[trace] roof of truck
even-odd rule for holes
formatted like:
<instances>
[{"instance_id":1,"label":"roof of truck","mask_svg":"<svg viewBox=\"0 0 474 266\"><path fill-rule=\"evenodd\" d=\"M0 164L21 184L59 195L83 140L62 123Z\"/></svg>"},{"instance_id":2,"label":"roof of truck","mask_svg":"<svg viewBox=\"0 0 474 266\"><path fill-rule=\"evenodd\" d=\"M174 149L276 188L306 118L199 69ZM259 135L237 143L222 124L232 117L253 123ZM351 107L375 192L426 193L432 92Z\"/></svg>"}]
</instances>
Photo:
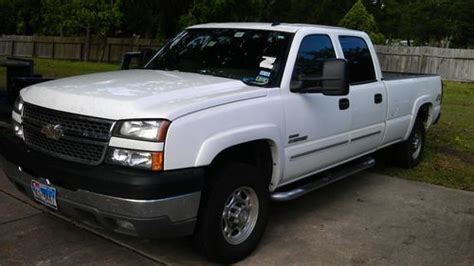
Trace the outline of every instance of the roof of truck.
<instances>
[{"instance_id":1,"label":"roof of truck","mask_svg":"<svg viewBox=\"0 0 474 266\"><path fill-rule=\"evenodd\" d=\"M202 24L196 25L189 27L190 29L195 28L224 28L247 29L272 30L277 31L290 32L294 33L301 29L306 28L316 28L324 30L328 30L350 32L360 32L358 31L352 30L340 27L327 26L323 25L303 24L299 24L281 23L273 26L273 23L251 23L245 22L243 23L214 23Z\"/></svg>"}]
</instances>

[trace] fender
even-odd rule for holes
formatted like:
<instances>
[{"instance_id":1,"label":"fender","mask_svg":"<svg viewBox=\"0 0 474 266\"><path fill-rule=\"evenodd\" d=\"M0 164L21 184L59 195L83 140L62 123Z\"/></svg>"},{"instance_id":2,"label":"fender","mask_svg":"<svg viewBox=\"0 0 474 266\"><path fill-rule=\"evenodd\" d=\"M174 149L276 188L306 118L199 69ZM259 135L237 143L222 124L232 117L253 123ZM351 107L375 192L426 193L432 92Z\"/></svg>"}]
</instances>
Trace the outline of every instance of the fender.
<instances>
[{"instance_id":1,"label":"fender","mask_svg":"<svg viewBox=\"0 0 474 266\"><path fill-rule=\"evenodd\" d=\"M284 170L285 160L283 160L284 156L284 149L280 130L276 125L268 124L264 124L260 125L252 125L221 132L210 137L203 142L199 150L195 163L195 167L210 165L214 159L218 154L226 149L240 144L258 140L266 140L270 143L273 161L273 168L270 189L271 190L275 189L282 177Z\"/></svg>"},{"instance_id":2,"label":"fender","mask_svg":"<svg viewBox=\"0 0 474 266\"><path fill-rule=\"evenodd\" d=\"M415 100L414 107L413 107L411 120L409 125L408 130L403 139L404 140L408 139L416 121L417 116L420 109L422 105L427 104L433 105L432 100L433 96L428 95L424 95ZM430 112L431 114L431 109L433 108L430 108Z\"/></svg>"}]
</instances>

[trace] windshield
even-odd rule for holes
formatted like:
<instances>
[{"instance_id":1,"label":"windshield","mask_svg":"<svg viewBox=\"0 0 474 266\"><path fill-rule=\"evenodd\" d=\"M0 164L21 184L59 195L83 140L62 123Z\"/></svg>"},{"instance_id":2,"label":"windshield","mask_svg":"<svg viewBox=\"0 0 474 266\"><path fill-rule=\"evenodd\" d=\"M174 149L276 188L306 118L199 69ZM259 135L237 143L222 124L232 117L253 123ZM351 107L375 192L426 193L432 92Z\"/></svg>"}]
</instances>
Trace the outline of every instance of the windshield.
<instances>
[{"instance_id":1,"label":"windshield","mask_svg":"<svg viewBox=\"0 0 474 266\"><path fill-rule=\"evenodd\" d=\"M170 71L192 72L201 74L217 76L240 80L249 85L262 86L279 85L281 72L284 66L292 34L283 32L258 30L238 29L190 29L180 33L160 50L145 68Z\"/></svg>"}]
</instances>

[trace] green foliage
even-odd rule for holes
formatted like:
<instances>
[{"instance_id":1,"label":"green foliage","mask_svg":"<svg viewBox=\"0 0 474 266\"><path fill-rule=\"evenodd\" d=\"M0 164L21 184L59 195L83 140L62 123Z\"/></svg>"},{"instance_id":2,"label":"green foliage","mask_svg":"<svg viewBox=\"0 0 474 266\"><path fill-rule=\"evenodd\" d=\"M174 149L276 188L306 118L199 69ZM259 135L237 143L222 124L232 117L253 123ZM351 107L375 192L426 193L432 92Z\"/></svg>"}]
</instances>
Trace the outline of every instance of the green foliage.
<instances>
[{"instance_id":1,"label":"green foliage","mask_svg":"<svg viewBox=\"0 0 474 266\"><path fill-rule=\"evenodd\" d=\"M43 0L43 14L45 27L44 32L52 34L56 33L63 34L63 33L72 34L86 31L101 36L105 36L115 27L119 26L122 18L122 14L119 8L120 4L118 0L109 2L104 0Z\"/></svg>"},{"instance_id":2,"label":"green foliage","mask_svg":"<svg viewBox=\"0 0 474 266\"><path fill-rule=\"evenodd\" d=\"M1 20L0 27L0 33L16 34L14 33L29 35L33 34L39 30L39 26L41 22L41 15L38 11L41 6L41 1L13 0L0 0L0 16Z\"/></svg>"},{"instance_id":3,"label":"green foliage","mask_svg":"<svg viewBox=\"0 0 474 266\"><path fill-rule=\"evenodd\" d=\"M369 13L364 5L361 0L358 0L344 17L340 21L338 24L339 26L357 30L364 31L370 36L373 42L379 44L384 42L385 38L379 31L378 29L373 15Z\"/></svg>"},{"instance_id":4,"label":"green foliage","mask_svg":"<svg viewBox=\"0 0 474 266\"><path fill-rule=\"evenodd\" d=\"M190 25L208 22L242 21L259 21L263 18L265 2L264 0L195 0L186 14L182 15L179 19L179 26L185 27Z\"/></svg>"},{"instance_id":5,"label":"green foliage","mask_svg":"<svg viewBox=\"0 0 474 266\"><path fill-rule=\"evenodd\" d=\"M184 27L195 23L254 21L305 23L328 25L336 25L340 23L346 27L367 30L376 43L382 42L385 35L390 40L414 40L416 45L426 45L460 47L474 47L474 1L456 0L371 0L255 0L126 0L122 1L110 0L0 0L0 16L3 20L0 24L0 34L38 34L76 36L84 34L90 27L91 34L124 37L138 36L148 38L168 38Z\"/></svg>"}]
</instances>

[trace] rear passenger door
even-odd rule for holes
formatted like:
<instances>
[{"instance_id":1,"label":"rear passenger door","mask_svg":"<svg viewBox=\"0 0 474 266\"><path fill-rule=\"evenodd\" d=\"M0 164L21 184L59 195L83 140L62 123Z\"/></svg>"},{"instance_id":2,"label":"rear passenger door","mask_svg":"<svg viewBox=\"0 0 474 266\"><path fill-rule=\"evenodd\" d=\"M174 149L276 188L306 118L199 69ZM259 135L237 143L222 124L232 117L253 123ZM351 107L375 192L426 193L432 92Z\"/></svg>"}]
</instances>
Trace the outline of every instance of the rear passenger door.
<instances>
[{"instance_id":1,"label":"rear passenger door","mask_svg":"<svg viewBox=\"0 0 474 266\"><path fill-rule=\"evenodd\" d=\"M361 36L339 36L339 41L344 57L349 62L350 90L350 95L352 114L352 121L350 137L350 153L354 156L374 150L381 144L384 135L387 106L387 95L385 86L380 77L377 78L376 68L371 49L368 44L371 41Z\"/></svg>"}]
</instances>

